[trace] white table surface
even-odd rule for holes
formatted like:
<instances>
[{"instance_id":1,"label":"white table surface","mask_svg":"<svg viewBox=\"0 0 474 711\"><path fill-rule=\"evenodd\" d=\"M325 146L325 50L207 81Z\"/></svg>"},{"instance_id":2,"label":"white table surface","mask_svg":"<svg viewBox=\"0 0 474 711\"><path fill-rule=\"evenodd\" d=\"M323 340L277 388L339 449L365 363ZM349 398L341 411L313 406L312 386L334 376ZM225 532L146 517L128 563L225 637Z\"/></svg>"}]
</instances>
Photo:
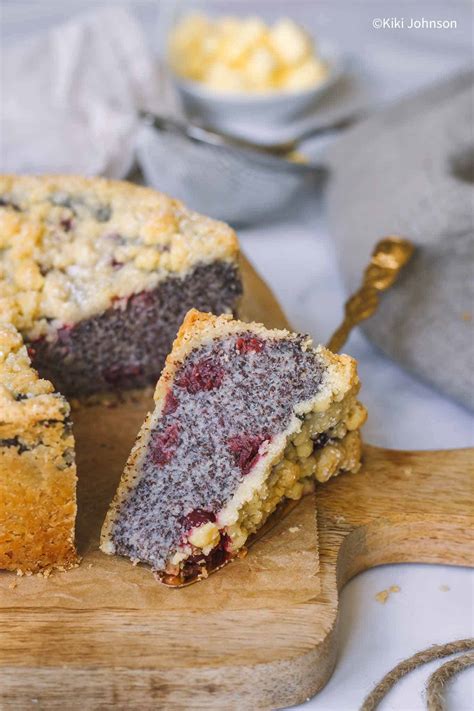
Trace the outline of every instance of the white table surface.
<instances>
[{"instance_id":1,"label":"white table surface","mask_svg":"<svg viewBox=\"0 0 474 711\"><path fill-rule=\"evenodd\" d=\"M328 685L302 708L318 711L355 711L374 684L397 662L430 645L474 635L474 573L468 569L413 564L383 566L359 575L343 589L341 604L341 645L337 667ZM320 2L317 20L319 32L363 56L374 72L374 80L383 99L391 98L464 64L470 52L469 2L370 2ZM323 342L340 319L344 295L328 230L323 218L320 202L315 193L273 224L241 231L240 236L248 256L273 288L294 327ZM469 413L419 382L375 350L360 333L356 333L344 349L358 359L363 386L361 396L371 413L365 429L365 440L386 447L414 449L454 448L473 444L473 418ZM106 4L87 0L44 0L40 3L29 0L4 0L2 36L10 40L64 18L85 7ZM459 32L448 34L371 31L370 17L400 16L457 17L460 22ZM414 711L425 707L421 693L426 677L436 666L436 662L421 669L400 682L379 708L383 710ZM474 709L474 674L469 670L460 675L447 692L448 708L465 711ZM154 3L143 0L129 1L142 18L151 17ZM384 605L375 600L376 593L394 584L401 586ZM306 23L316 18L316 3L299 3ZM271 8L271 0L264 0L260 6ZM427 51L416 61L421 46ZM156 26L149 22L148 33Z\"/></svg>"}]
</instances>

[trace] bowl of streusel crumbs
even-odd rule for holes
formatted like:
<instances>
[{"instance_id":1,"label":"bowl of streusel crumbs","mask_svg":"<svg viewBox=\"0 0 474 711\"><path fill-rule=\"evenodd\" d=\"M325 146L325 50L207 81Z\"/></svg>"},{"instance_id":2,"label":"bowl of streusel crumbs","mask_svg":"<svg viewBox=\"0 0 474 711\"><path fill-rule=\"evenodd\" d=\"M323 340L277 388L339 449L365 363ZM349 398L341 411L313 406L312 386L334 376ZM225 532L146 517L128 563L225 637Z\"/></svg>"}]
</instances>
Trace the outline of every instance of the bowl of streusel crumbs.
<instances>
[{"instance_id":1,"label":"bowl of streusel crumbs","mask_svg":"<svg viewBox=\"0 0 474 711\"><path fill-rule=\"evenodd\" d=\"M167 62L184 109L190 118L222 131L238 134L247 126L277 128L302 118L314 107L322 93L341 75L341 61L335 51L323 45L319 46L307 30L290 18L282 17L269 24L257 17L208 16L204 14L192 12L182 16L170 31L167 44Z\"/></svg>"}]
</instances>

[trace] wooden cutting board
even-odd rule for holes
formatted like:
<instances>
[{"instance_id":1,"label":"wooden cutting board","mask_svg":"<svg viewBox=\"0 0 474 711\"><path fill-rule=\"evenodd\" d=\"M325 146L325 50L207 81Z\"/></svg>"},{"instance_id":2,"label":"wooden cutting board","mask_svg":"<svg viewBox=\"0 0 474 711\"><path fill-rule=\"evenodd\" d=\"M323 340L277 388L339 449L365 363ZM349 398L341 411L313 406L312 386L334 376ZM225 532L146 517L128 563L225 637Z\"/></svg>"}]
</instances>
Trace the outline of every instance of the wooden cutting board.
<instances>
[{"instance_id":1,"label":"wooden cutting board","mask_svg":"<svg viewBox=\"0 0 474 711\"><path fill-rule=\"evenodd\" d=\"M149 391L125 402L82 408L74 413L79 473L78 543L83 560L78 569L45 577L18 577L6 572L0 573L0 709L141 709L271 709L296 704L315 694L328 681L335 664L337 649L338 592L351 575L377 564L408 561L473 565L473 474L474 450L400 452L365 446L363 469L356 475L344 475L320 487L253 546L247 556L200 583L178 591L157 585L146 566L133 567L127 560L105 556L98 551L98 537L102 520L144 413L152 405ZM243 306L243 317L261 320L271 326L286 326L286 320L274 297L252 268L245 264L246 296Z\"/></svg>"}]
</instances>

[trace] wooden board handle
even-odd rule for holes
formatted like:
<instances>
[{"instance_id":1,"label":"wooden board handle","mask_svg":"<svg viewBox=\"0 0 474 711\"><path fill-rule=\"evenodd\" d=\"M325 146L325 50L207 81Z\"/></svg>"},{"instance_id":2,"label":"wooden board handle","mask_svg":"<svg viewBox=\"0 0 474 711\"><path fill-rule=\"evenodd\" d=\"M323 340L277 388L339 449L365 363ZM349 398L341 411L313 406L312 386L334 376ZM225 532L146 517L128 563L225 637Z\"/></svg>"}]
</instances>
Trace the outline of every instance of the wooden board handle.
<instances>
[{"instance_id":1,"label":"wooden board handle","mask_svg":"<svg viewBox=\"0 0 474 711\"><path fill-rule=\"evenodd\" d=\"M473 527L474 449L431 451L406 451L388 450L365 445L363 469L356 475L341 476L318 490L317 502L321 544L329 548L323 552L326 560L336 563L339 588L356 573L379 564L399 562L423 562L474 566Z\"/></svg>"}]
</instances>

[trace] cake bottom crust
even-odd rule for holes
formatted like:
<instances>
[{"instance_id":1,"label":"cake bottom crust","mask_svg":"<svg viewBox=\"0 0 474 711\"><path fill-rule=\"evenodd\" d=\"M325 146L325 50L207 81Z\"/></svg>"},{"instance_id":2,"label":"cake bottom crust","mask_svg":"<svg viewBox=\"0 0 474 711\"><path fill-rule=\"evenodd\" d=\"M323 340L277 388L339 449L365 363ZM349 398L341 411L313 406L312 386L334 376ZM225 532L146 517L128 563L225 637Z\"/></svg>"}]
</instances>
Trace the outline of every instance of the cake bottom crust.
<instances>
[{"instance_id":1,"label":"cake bottom crust","mask_svg":"<svg viewBox=\"0 0 474 711\"><path fill-rule=\"evenodd\" d=\"M50 447L40 445L30 450L23 451L16 446L0 446L0 569L30 573L36 573L54 568L67 569L77 564L77 556L74 545L74 526L76 510L75 495L76 478L73 466L61 470L51 459Z\"/></svg>"},{"instance_id":2,"label":"cake bottom crust","mask_svg":"<svg viewBox=\"0 0 474 711\"><path fill-rule=\"evenodd\" d=\"M216 262L208 265L200 265L184 278L170 277L152 291L142 292L120 300L104 313L59 330L55 339L42 338L27 344L33 366L64 395L86 395L106 391L139 388L156 383L178 329L187 311L193 307L218 314L235 311L242 289L237 267L232 263Z\"/></svg>"}]
</instances>

